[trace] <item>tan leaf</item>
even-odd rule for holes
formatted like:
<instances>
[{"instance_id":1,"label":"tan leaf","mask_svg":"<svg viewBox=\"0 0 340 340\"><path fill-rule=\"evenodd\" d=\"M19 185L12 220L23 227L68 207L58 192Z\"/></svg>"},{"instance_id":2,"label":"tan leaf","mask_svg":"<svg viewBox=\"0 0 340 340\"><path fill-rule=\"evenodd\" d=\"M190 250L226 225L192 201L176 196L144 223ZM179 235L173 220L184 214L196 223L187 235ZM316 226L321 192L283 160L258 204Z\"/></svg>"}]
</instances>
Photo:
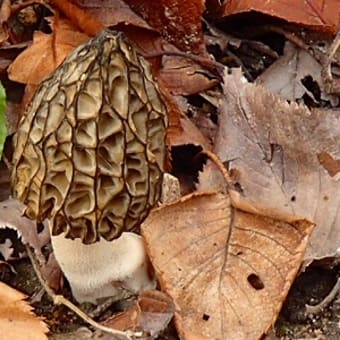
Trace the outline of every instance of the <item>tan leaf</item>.
<instances>
[{"instance_id":1,"label":"tan leaf","mask_svg":"<svg viewBox=\"0 0 340 340\"><path fill-rule=\"evenodd\" d=\"M268 89L268 90L284 99L292 101L300 99L307 93L316 103L321 99L332 100L337 104L336 96L331 97L324 92L321 76L321 64L309 53L287 41L284 50L284 54L268 68L256 79L256 83L261 85ZM321 89L320 98L315 98L314 94L304 85L304 80L308 79L307 76L312 81L316 82L320 89Z\"/></svg>"},{"instance_id":2,"label":"tan leaf","mask_svg":"<svg viewBox=\"0 0 340 340\"><path fill-rule=\"evenodd\" d=\"M0 283L0 340L11 339L40 340L48 339L46 335L48 329L45 323L32 312L32 307L24 300L26 296L1 282Z\"/></svg>"},{"instance_id":3,"label":"tan leaf","mask_svg":"<svg viewBox=\"0 0 340 340\"><path fill-rule=\"evenodd\" d=\"M289 223L232 209L229 198L220 193L197 193L172 204L154 210L143 224L142 230L150 257L163 290L173 298L176 307L175 320L182 339L259 339L274 322L297 271L312 227L310 223L302 220Z\"/></svg>"},{"instance_id":4,"label":"tan leaf","mask_svg":"<svg viewBox=\"0 0 340 340\"><path fill-rule=\"evenodd\" d=\"M8 71L10 79L21 83L37 85L49 75L56 67L60 65L67 55L76 47L88 39L88 36L76 30L68 21L60 19L54 27L54 34L46 34L39 31L34 33L33 44L18 56L10 66Z\"/></svg>"},{"instance_id":5,"label":"tan leaf","mask_svg":"<svg viewBox=\"0 0 340 340\"><path fill-rule=\"evenodd\" d=\"M306 255L306 260L334 256L339 246L340 234L340 193L339 169L336 165L340 159L340 120L339 111L310 111L305 106L287 102L273 95L260 86L248 83L238 70L224 76L224 99L221 105L220 126L215 142L215 152L238 176L237 182L241 192L236 195L235 203L247 200L253 205L273 213L293 215L308 219L316 224ZM212 174L206 176L213 182Z\"/></svg>"},{"instance_id":6,"label":"tan leaf","mask_svg":"<svg viewBox=\"0 0 340 340\"><path fill-rule=\"evenodd\" d=\"M23 215L24 208L25 206L16 199L9 199L4 201L0 202L0 209L1 213L0 220L0 234L5 228L9 228L17 231L18 235L22 238L23 243L30 245L34 250L36 255L42 260L44 257L41 251L43 246L45 246L50 241L50 236L49 229L46 227L38 234L36 222L24 216Z\"/></svg>"}]
</instances>

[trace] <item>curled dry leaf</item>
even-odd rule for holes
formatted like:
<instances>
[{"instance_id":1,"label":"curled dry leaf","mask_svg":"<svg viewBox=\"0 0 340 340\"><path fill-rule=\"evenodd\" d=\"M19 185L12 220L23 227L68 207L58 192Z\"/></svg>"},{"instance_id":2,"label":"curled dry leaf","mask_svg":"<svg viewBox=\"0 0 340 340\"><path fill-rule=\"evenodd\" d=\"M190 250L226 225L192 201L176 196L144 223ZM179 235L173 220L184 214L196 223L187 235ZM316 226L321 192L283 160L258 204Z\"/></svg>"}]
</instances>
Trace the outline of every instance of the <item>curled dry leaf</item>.
<instances>
[{"instance_id":1,"label":"curled dry leaf","mask_svg":"<svg viewBox=\"0 0 340 340\"><path fill-rule=\"evenodd\" d=\"M11 80L26 84L38 85L43 80L60 65L68 54L76 47L88 39L88 36L80 32L69 22L60 18L53 28L54 30L52 34L46 34L39 31L34 33L33 44L18 56L10 66L8 70L9 76Z\"/></svg>"},{"instance_id":2,"label":"curled dry leaf","mask_svg":"<svg viewBox=\"0 0 340 340\"><path fill-rule=\"evenodd\" d=\"M243 204L245 200L256 206L267 214L275 213L293 215L308 219L316 224L306 255L306 259L316 259L335 255L339 246L340 234L340 183L339 179L340 171L337 165L340 159L340 118L339 111L309 111L307 107L293 103L289 104L268 92L264 88L248 83L242 75L240 69L224 76L224 98L221 104L220 126L215 142L215 152L224 162L228 162L230 169L234 169L238 176L238 184L241 194L234 192L235 204ZM211 173L208 177L212 179Z\"/></svg>"},{"instance_id":3,"label":"curled dry leaf","mask_svg":"<svg viewBox=\"0 0 340 340\"><path fill-rule=\"evenodd\" d=\"M172 204L153 210L142 226L142 231L150 257L163 290L173 298L176 307L175 318L178 330L182 339L259 339L274 322L297 271L312 227L309 222L302 220L289 223L233 209L228 197L221 193L196 193Z\"/></svg>"},{"instance_id":4,"label":"curled dry leaf","mask_svg":"<svg viewBox=\"0 0 340 340\"><path fill-rule=\"evenodd\" d=\"M174 314L174 306L172 300L165 293L154 290L141 292L136 303L131 307L123 312L118 314L111 319L106 321L105 325L112 328L122 330L142 331L147 333L154 337L155 337L168 326Z\"/></svg>"},{"instance_id":5,"label":"curled dry leaf","mask_svg":"<svg viewBox=\"0 0 340 340\"><path fill-rule=\"evenodd\" d=\"M163 65L159 75L170 92L174 95L191 95L211 88L218 83L217 79L208 72L188 58L169 56L171 57L163 57Z\"/></svg>"},{"instance_id":6,"label":"curled dry leaf","mask_svg":"<svg viewBox=\"0 0 340 340\"><path fill-rule=\"evenodd\" d=\"M48 331L46 324L32 312L32 307L27 302L23 301L26 297L25 295L0 282L0 339L14 339L37 340L48 340L46 334Z\"/></svg>"}]
</instances>

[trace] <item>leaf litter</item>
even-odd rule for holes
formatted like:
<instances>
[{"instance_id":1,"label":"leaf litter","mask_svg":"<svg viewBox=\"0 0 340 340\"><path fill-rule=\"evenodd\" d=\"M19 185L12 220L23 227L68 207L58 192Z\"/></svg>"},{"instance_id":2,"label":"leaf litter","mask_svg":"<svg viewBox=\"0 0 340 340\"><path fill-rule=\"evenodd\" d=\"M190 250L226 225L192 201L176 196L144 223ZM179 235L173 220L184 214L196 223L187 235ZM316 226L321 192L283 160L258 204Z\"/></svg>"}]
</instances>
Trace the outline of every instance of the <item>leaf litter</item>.
<instances>
[{"instance_id":1,"label":"leaf litter","mask_svg":"<svg viewBox=\"0 0 340 340\"><path fill-rule=\"evenodd\" d=\"M175 306L175 320L178 332L182 339L215 338L258 339L273 325L301 264L306 265L316 259L338 257L339 223L338 179L340 170L339 141L339 108L331 110L312 109L296 104L295 100L304 101L306 93L313 101L313 106L328 105L328 101L337 106L337 97L326 94L320 69L324 66L304 51L287 43L283 55L278 58L277 50L257 41L248 41L226 35L229 43L222 45L224 31L220 31L218 41L209 45L209 52L218 47L231 58L231 62L243 67L243 72L252 79L252 70L248 71L244 57L253 47L261 56L254 70L266 69L260 61L270 56L275 63L261 75L257 82L292 102L288 104L260 86L248 83L239 71L224 75L223 94L218 113L217 133L213 143L213 150L229 169L232 182L227 185L214 165L208 163L199 177L198 189L202 191L155 210L144 223L143 232L151 260L163 291L169 294ZM53 70L78 43L74 38L86 39L104 25L115 25L126 32L146 54L155 55L151 60L162 90L166 93L170 117L168 143L169 147L193 144L208 150L211 146L211 136L207 139L184 113L174 96L188 96L215 87L219 78L192 59L159 52L181 50L207 58L201 26L202 2L191 1L178 8L178 1L163 1L163 6L174 6L171 20L158 23L151 8L142 16L139 1L75 1L67 8L68 2L52 1L52 8L65 14L69 21L55 15L51 34L36 32L33 45L22 54L11 67L11 76L16 80L28 84L37 84ZM300 11L303 2L297 4L296 12L289 11L285 3L263 4L257 1L229 2L219 11L218 18L228 18L241 13L245 19L250 9L303 26L316 28L322 32L335 32L339 24L333 19L340 13L331 0L325 8L320 7L317 1L308 1L308 11ZM128 327L146 327L135 321L135 312L139 310L138 303L122 312ZM308 77L315 81L321 93L320 99L303 81ZM173 311L162 308L157 328L164 329L167 323L162 323ZM12 24L3 26L3 41L15 36ZM196 38L190 40L190 31L185 26L195 27ZM208 5L210 15L217 16L211 1ZM11 253L12 244L6 243L4 252ZM40 251L43 243L39 242L33 246ZM78 5L80 10L73 13L71 9ZM26 63L37 62L39 67ZM19 219L15 224L24 226ZM58 274L54 280L58 287ZM10 16L7 8L5 19ZM186 11L191 5L194 11ZM285 68L286 61L290 68Z\"/></svg>"},{"instance_id":2,"label":"leaf litter","mask_svg":"<svg viewBox=\"0 0 340 340\"><path fill-rule=\"evenodd\" d=\"M340 159L340 115L337 111L325 112L317 109L310 111L306 106L287 102L276 97L261 87L247 82L238 69L230 74L224 74L224 98L221 104L220 128L216 137L214 150L223 162L228 162L228 166L237 173L241 193L235 192L236 200L247 200L266 213L285 214L305 218L316 224L304 259L308 261L336 255L340 233L340 216L339 207L340 203L338 173L334 171L332 177L324 163L320 162L320 157L329 157L331 165Z\"/></svg>"}]
</instances>

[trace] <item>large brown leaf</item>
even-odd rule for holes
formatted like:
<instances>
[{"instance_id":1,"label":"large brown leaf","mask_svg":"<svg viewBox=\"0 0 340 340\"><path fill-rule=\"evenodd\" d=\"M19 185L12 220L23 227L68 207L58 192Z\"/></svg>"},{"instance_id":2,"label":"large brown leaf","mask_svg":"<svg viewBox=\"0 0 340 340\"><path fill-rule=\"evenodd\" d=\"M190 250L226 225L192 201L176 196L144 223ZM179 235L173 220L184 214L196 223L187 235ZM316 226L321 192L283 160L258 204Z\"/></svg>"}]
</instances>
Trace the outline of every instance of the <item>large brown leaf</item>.
<instances>
[{"instance_id":1,"label":"large brown leaf","mask_svg":"<svg viewBox=\"0 0 340 340\"><path fill-rule=\"evenodd\" d=\"M340 234L340 183L339 179L340 169L339 165L340 155L340 111L309 111L305 106L287 102L278 98L261 87L247 82L238 70L224 76L224 99L221 105L220 127L215 143L215 151L224 162L229 162L229 167L236 171L241 192L234 200L238 205L242 201L247 200L266 212L293 215L308 219L317 225L311 239L305 259L322 258L328 256L334 256L339 246ZM211 174L209 181L213 181Z\"/></svg>"},{"instance_id":2,"label":"large brown leaf","mask_svg":"<svg viewBox=\"0 0 340 340\"><path fill-rule=\"evenodd\" d=\"M201 19L202 21L202 15L205 8L205 1L201 0L189 0L185 1L177 0L160 0L156 1L144 0L125 0L135 12L142 16L148 23L151 26L155 29L167 40L181 50L198 54L205 54L207 53L204 42Z\"/></svg>"},{"instance_id":3,"label":"large brown leaf","mask_svg":"<svg viewBox=\"0 0 340 340\"><path fill-rule=\"evenodd\" d=\"M33 44L18 56L10 66L8 71L9 73L9 78L14 81L26 84L32 84L37 85L49 75L56 67L60 65L69 53L80 44L86 41L89 37L85 34L79 31L68 21L61 19L53 26L54 30L54 34L48 34L38 31L34 33Z\"/></svg>"},{"instance_id":4,"label":"large brown leaf","mask_svg":"<svg viewBox=\"0 0 340 340\"><path fill-rule=\"evenodd\" d=\"M286 0L274 1L252 0L235 0L225 2L224 11L225 15L235 14L254 11L276 17L287 21L323 31L334 33L336 32L339 26L339 18L340 8L338 0Z\"/></svg>"},{"instance_id":5,"label":"large brown leaf","mask_svg":"<svg viewBox=\"0 0 340 340\"><path fill-rule=\"evenodd\" d=\"M240 211L231 207L229 198L221 193L197 193L172 204L153 211L142 226L142 230L150 257L163 290L173 298L176 308L176 324L182 339L258 339L274 322L297 271L311 230L311 224L302 220L289 223Z\"/></svg>"}]
</instances>

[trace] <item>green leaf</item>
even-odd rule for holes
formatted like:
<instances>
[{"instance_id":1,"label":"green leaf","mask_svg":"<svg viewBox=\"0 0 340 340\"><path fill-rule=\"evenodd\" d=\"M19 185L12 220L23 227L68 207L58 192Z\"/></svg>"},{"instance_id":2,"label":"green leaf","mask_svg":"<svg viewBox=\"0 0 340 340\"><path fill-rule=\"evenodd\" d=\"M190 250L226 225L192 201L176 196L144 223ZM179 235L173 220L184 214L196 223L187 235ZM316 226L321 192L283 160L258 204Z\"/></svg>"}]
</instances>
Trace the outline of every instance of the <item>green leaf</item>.
<instances>
[{"instance_id":1,"label":"green leaf","mask_svg":"<svg viewBox=\"0 0 340 340\"><path fill-rule=\"evenodd\" d=\"M0 158L1 160L4 145L7 134L6 121L5 115L6 107L6 95L5 90L3 86L0 81Z\"/></svg>"}]
</instances>

